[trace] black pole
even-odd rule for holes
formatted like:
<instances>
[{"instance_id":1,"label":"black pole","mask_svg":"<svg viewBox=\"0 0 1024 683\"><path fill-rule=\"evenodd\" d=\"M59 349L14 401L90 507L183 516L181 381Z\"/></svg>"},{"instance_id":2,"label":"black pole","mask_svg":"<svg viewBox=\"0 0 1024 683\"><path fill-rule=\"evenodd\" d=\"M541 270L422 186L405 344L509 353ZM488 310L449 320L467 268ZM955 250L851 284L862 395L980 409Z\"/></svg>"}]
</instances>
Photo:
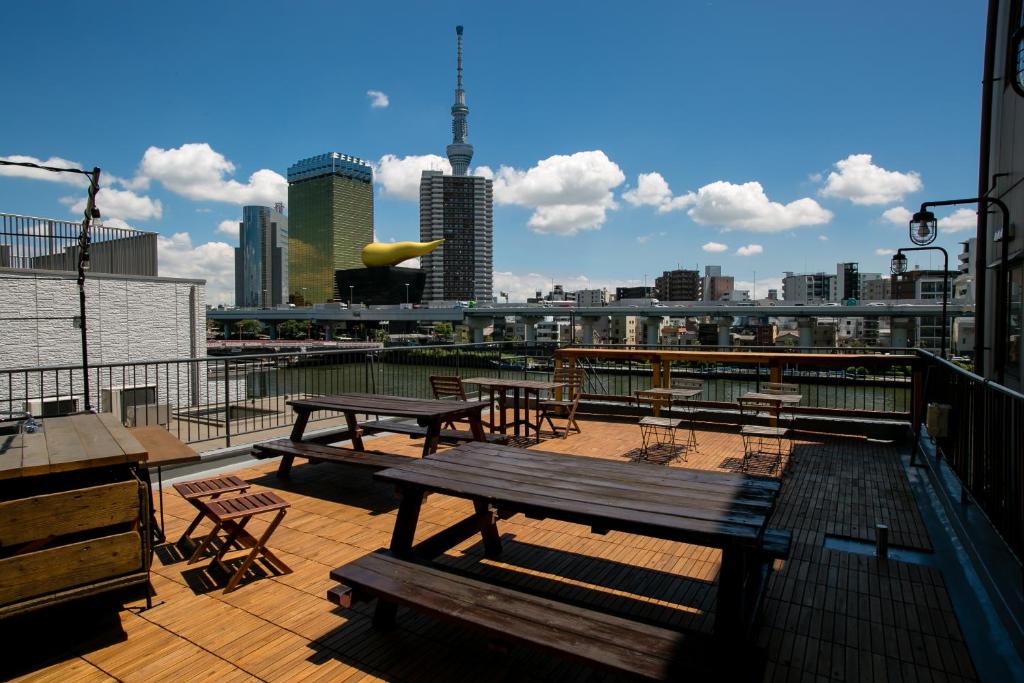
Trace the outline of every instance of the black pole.
<instances>
[{"instance_id":1,"label":"black pole","mask_svg":"<svg viewBox=\"0 0 1024 683\"><path fill-rule=\"evenodd\" d=\"M993 365L996 369L998 382L1003 385L1005 378L1005 365L1006 323L1005 308L1007 296L1007 267L1010 223L1008 206L1000 199L993 197L968 198L921 203L921 212L925 212L928 207L957 205L974 203L987 210L987 204L994 204L1000 208L1002 215L1002 232L1001 259L998 268L995 305L994 306L996 328L993 346L994 355ZM984 273L976 274L976 294L978 281L987 276L988 265L979 261L979 270L984 268ZM977 333L977 312L980 302L976 301L976 335ZM980 306L986 303L982 300ZM979 369L984 373L984 368Z\"/></svg>"},{"instance_id":2,"label":"black pole","mask_svg":"<svg viewBox=\"0 0 1024 683\"><path fill-rule=\"evenodd\" d=\"M924 251L937 250L942 252L944 258L943 279L942 314L940 345L940 355L944 360L947 356L946 352L947 338L947 311L948 289L948 277L949 273L948 264L948 253L944 248L936 246L926 246L922 247L911 247L901 248L897 250L898 255L909 251Z\"/></svg>"},{"instance_id":3,"label":"black pole","mask_svg":"<svg viewBox=\"0 0 1024 683\"><path fill-rule=\"evenodd\" d=\"M998 29L999 0L989 0L987 16L981 92L978 195L984 199L979 204L979 219L977 223L975 260L978 265L975 286L976 299L975 316L975 372L985 377L986 337L985 322L987 315L985 309L987 286L988 233L987 194L992 189L989 184L992 125L992 103L995 79L994 74L996 36ZM984 406L979 403L975 410L983 410ZM975 452L981 452L978 445Z\"/></svg>"},{"instance_id":4,"label":"black pole","mask_svg":"<svg viewBox=\"0 0 1024 683\"><path fill-rule=\"evenodd\" d=\"M95 166L89 175L90 185L79 241L78 278L82 359L84 399L84 408L86 412L92 412L90 393L86 307L85 278L85 272L88 267L90 259L89 253L90 237L89 232L92 218L99 218L99 212L96 208L95 198L99 190L100 169Z\"/></svg>"}]
</instances>

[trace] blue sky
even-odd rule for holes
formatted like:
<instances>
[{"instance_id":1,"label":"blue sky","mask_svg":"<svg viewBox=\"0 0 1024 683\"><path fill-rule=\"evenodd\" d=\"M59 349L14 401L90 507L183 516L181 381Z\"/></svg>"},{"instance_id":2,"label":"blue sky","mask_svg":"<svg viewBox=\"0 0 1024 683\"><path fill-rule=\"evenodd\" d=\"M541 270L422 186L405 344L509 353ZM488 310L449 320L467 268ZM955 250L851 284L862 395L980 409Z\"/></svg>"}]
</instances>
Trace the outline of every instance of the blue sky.
<instances>
[{"instance_id":1,"label":"blue sky","mask_svg":"<svg viewBox=\"0 0 1024 683\"><path fill-rule=\"evenodd\" d=\"M923 201L975 194L985 4L944 1L626 3L570 2L471 3L435 1L428 3L246 2L110 3L40 2L5 7L5 58L0 69L7 97L0 111L0 154L101 166L108 181L99 203L106 216L161 233L161 274L208 277L211 302L231 302L234 237L217 227L239 219L241 205L285 196L281 177L295 160L327 151L342 151L377 163L375 222L379 240L418 238L418 206L413 196L420 169L440 164L449 137L455 61L454 25L465 24L465 76L474 167L495 177L495 286L519 297L553 280L571 287L650 281L664 269L717 263L748 287L756 274L760 296L787 270L833 270L839 260L858 260L862 271L888 271L888 256L877 252L907 244L906 213ZM0 178L0 212L71 218L81 186L9 174ZM954 251L972 233L970 210L944 221L939 243Z\"/></svg>"}]
</instances>

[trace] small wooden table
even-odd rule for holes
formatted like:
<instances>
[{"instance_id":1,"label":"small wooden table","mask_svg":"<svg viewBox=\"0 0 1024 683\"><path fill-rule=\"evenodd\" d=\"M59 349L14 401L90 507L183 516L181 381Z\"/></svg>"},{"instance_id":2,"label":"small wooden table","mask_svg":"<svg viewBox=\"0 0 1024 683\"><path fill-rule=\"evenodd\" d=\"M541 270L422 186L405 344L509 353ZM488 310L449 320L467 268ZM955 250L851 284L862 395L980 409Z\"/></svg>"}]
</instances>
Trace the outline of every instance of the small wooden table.
<instances>
[{"instance_id":1,"label":"small wooden table","mask_svg":"<svg viewBox=\"0 0 1024 683\"><path fill-rule=\"evenodd\" d=\"M364 451L357 414L378 416L416 419L419 425L427 429L422 454L426 456L436 452L442 425L449 420L467 419L474 438L481 441L485 438L481 415L485 402L423 399L356 393L287 401L297 415L290 437L291 441L301 441L312 412L323 410L341 412L345 415L348 430L347 436L355 450ZM287 477L294 457L285 455L282 459L277 476ZM380 421L375 426L376 431L386 431L386 421Z\"/></svg>"},{"instance_id":2,"label":"small wooden table","mask_svg":"<svg viewBox=\"0 0 1024 683\"><path fill-rule=\"evenodd\" d=\"M764 393L754 391L750 391L743 394L740 398L745 399L768 401L774 401L780 405L795 406L802 400L802 394Z\"/></svg>"},{"instance_id":3,"label":"small wooden table","mask_svg":"<svg viewBox=\"0 0 1024 683\"><path fill-rule=\"evenodd\" d=\"M520 425L525 427L525 436L529 437L531 427L539 438L540 424L530 421L530 409L529 400L532 393L537 402L541 391L551 391L567 386L562 382L557 382L503 378L478 377L463 380L464 384L476 385L489 391L489 404L491 408L490 424L491 430L506 434L508 427L512 426L515 436L520 436ZM507 400L506 393L510 389L512 393L513 420L509 425L506 414ZM499 423L495 424L493 409L497 393L500 414ZM521 393L524 400L521 405Z\"/></svg>"},{"instance_id":4,"label":"small wooden table","mask_svg":"<svg viewBox=\"0 0 1024 683\"><path fill-rule=\"evenodd\" d=\"M600 535L612 530L722 549L715 631L716 635L726 637L741 636L753 618L762 587L759 560L767 524L780 489L779 481L743 475L688 469L643 466L625 462L529 450L475 442L374 474L379 480L395 484L402 497L389 550L397 558L428 560L480 532L488 558L502 553L496 518L523 512L533 518L549 518L585 525ZM424 494L436 492L473 501L475 513L417 544L413 543ZM394 604L378 603L380 624L393 619Z\"/></svg>"},{"instance_id":5,"label":"small wooden table","mask_svg":"<svg viewBox=\"0 0 1024 683\"><path fill-rule=\"evenodd\" d=\"M163 543L166 539L164 531L165 527L162 476L162 467L180 464L199 462L201 458L198 453L178 439L162 426L158 425L149 425L129 429L129 433L148 451L148 457L143 466L144 471L148 474L151 469L155 467L158 475L158 482L160 506L160 524L154 524L154 535L156 543Z\"/></svg>"}]
</instances>

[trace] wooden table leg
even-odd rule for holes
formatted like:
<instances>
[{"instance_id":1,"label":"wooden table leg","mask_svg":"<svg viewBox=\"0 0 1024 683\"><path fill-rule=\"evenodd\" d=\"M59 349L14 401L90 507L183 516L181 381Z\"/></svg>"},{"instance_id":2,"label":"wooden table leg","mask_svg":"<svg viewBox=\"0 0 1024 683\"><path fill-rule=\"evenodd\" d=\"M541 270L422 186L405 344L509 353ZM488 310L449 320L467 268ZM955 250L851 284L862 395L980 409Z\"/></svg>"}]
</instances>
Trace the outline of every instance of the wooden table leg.
<instances>
[{"instance_id":1,"label":"wooden table leg","mask_svg":"<svg viewBox=\"0 0 1024 683\"><path fill-rule=\"evenodd\" d=\"M504 435L507 433L507 418L506 414L507 406L507 395L505 389L501 387L498 401L500 412L500 433Z\"/></svg>"},{"instance_id":2,"label":"wooden table leg","mask_svg":"<svg viewBox=\"0 0 1024 683\"><path fill-rule=\"evenodd\" d=\"M431 420L426 426L427 427L422 454L424 458L431 454L436 453L439 443L441 427L441 419Z\"/></svg>"},{"instance_id":3,"label":"wooden table leg","mask_svg":"<svg viewBox=\"0 0 1024 683\"><path fill-rule=\"evenodd\" d=\"M501 554L502 550L502 546L496 524L496 513L486 502L480 501L474 501L474 506L480 533L484 544L485 552L485 557L489 559L497 559Z\"/></svg>"},{"instance_id":4,"label":"wooden table leg","mask_svg":"<svg viewBox=\"0 0 1024 683\"><path fill-rule=\"evenodd\" d=\"M350 439L354 450L364 451L365 449L361 436L357 419L355 413L350 411L345 411L345 416L347 424L347 427L350 433Z\"/></svg>"},{"instance_id":5,"label":"wooden table leg","mask_svg":"<svg viewBox=\"0 0 1024 683\"><path fill-rule=\"evenodd\" d=\"M520 409L520 401L521 391L519 387L513 387L513 415L514 435L518 438L520 435L521 418Z\"/></svg>"},{"instance_id":6,"label":"wooden table leg","mask_svg":"<svg viewBox=\"0 0 1024 683\"><path fill-rule=\"evenodd\" d=\"M477 441L485 441L486 437L482 420L482 408L471 411L468 416L470 428L474 438Z\"/></svg>"},{"instance_id":7,"label":"wooden table leg","mask_svg":"<svg viewBox=\"0 0 1024 683\"><path fill-rule=\"evenodd\" d=\"M296 414L296 419L289 438L293 441L301 441L312 411L292 406ZM277 478L288 478L295 456L287 455L282 457L277 473Z\"/></svg>"},{"instance_id":8,"label":"wooden table leg","mask_svg":"<svg viewBox=\"0 0 1024 683\"><path fill-rule=\"evenodd\" d=\"M401 498L389 550L393 556L402 559L413 559L412 545L424 496L423 492L417 488L403 487L401 491ZM388 628L393 627L397 610L397 604L378 600L373 619L373 625L378 628Z\"/></svg>"},{"instance_id":9,"label":"wooden table leg","mask_svg":"<svg viewBox=\"0 0 1024 683\"><path fill-rule=\"evenodd\" d=\"M719 575L714 631L716 638L727 639L742 637L743 630L745 597L743 587L744 577L747 567L745 551L734 547L727 547L722 550L722 558Z\"/></svg>"}]
</instances>

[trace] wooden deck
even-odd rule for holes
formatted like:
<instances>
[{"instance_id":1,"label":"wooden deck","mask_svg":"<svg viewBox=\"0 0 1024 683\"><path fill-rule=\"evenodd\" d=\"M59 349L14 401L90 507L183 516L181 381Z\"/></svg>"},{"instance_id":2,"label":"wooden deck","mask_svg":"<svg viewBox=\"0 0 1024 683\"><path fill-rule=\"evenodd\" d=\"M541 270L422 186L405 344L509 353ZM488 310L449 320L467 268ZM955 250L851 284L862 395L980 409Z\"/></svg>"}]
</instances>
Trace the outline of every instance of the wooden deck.
<instances>
[{"instance_id":1,"label":"wooden deck","mask_svg":"<svg viewBox=\"0 0 1024 683\"><path fill-rule=\"evenodd\" d=\"M273 488L293 506L269 544L296 571L278 577L264 564L229 595L221 592L226 576L209 577L200 565L187 566L173 547L160 552L154 567L155 608L141 611L141 600L100 618L97 609L43 613L15 625L2 624L5 645L25 643L23 647L7 649L0 673L35 681L174 680L362 681L367 680L449 681L609 680L605 674L519 648L497 653L474 635L403 610L394 631L381 633L370 628L371 605L338 611L325 599L330 569L389 543L397 502L390 488L373 482L370 473L333 464L296 464L287 485L274 478L274 461L257 463L236 473L260 487ZM764 680L835 680L956 681L976 677L940 573L932 568L823 549L825 534L873 541L875 523L889 524L891 545L929 550L930 544L895 447L852 438L798 441L792 456L770 475L783 477L783 489L772 525L793 530L793 558L777 563L756 644L764 655ZM455 548L440 561L492 579L662 625L711 632L719 551L616 533L598 536L574 524L516 518L499 523L505 549L500 561L485 560L478 538ZM546 440L533 448L621 459L637 459L641 437L635 422L581 420L582 434ZM700 452L666 465L735 471L742 451L739 434L728 431L700 431ZM468 514L467 503L435 494L425 501L418 535L425 536ZM170 489L166 492L168 537L177 538L194 510ZM373 448L416 455L422 443L400 435L373 440Z\"/></svg>"}]
</instances>

